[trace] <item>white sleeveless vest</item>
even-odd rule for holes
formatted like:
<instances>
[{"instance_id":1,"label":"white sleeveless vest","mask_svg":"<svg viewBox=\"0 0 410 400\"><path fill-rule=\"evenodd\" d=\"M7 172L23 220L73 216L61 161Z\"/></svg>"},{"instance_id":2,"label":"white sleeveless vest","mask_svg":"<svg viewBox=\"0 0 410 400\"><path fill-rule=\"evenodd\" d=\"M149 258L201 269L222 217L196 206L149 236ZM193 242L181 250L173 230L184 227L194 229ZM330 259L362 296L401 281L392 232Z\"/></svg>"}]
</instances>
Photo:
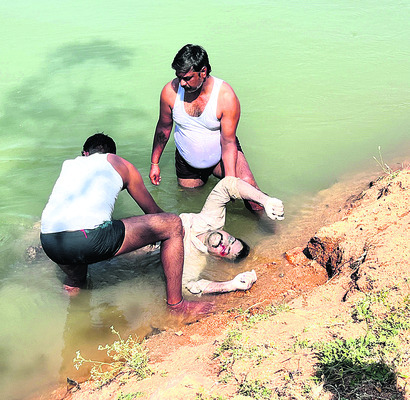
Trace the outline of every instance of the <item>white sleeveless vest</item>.
<instances>
[{"instance_id":1,"label":"white sleeveless vest","mask_svg":"<svg viewBox=\"0 0 410 400\"><path fill-rule=\"evenodd\" d=\"M178 91L172 113L173 119L175 123L175 130L174 135L176 147L181 155L191 166L201 169L207 168L216 165L221 159L220 128L220 120L217 119L216 114L218 96L223 80L213 77L214 82L211 95L202 114L198 117L193 117L186 113L184 106L184 96L185 90L179 85Z\"/></svg>"},{"instance_id":2,"label":"white sleeveless vest","mask_svg":"<svg viewBox=\"0 0 410 400\"><path fill-rule=\"evenodd\" d=\"M89 156L80 156L74 159L64 161L60 175L56 182L47 204L42 214L41 223L41 233L49 233L87 229L92 229L106 221L110 221L118 193L123 189L123 180L119 174L107 160L108 154L95 153Z\"/></svg>"}]
</instances>

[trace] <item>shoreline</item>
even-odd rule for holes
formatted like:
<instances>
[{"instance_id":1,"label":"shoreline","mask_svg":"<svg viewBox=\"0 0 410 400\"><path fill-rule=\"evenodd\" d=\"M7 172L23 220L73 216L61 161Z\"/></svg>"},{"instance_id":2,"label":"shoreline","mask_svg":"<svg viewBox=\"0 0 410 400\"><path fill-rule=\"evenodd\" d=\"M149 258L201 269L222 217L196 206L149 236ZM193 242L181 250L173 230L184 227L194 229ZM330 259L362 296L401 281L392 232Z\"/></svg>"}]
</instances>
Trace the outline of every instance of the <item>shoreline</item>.
<instances>
[{"instance_id":1,"label":"shoreline","mask_svg":"<svg viewBox=\"0 0 410 400\"><path fill-rule=\"evenodd\" d=\"M305 241L306 249L309 245L302 236L297 236L290 239L297 245L288 251L284 259L259 264L258 285L245 294L238 292L225 295L219 305L222 310L191 325L179 326L149 338L146 343L150 356L150 364L156 372L153 376L142 381L131 381L122 386L115 382L96 392L88 392L88 384L82 384L79 391L67 393L67 397L74 400L91 399L117 399L120 393L143 392L144 396L138 398L162 399L194 398L201 390L209 396L213 396L223 390L229 398L233 398L235 392L231 385L221 385L215 372L217 364L211 357L215 349L215 343L222 341L227 327L238 324L244 319L244 315L237 311L226 311L233 306L240 307L253 315L260 313L275 299L275 304L286 303L292 309L293 315L280 314L271 321L268 329L271 333L280 330L280 342L291 342L293 336L302 334L295 325L328 318L334 312L333 318L346 313L354 300L366 291L377 290L377 285L369 289L367 285L369 275L368 271L354 282L346 273L351 267L346 267L347 261L343 260L344 267L329 280L324 266L318 264L318 260L326 264L325 256L316 255L316 259L310 254L307 260L299 241ZM326 236L325 232L333 226L341 223L343 219L349 220L349 214L353 214L364 207L362 197L358 196L333 204L331 208L328 203L333 194L331 188L317 194L323 207L323 214L328 224L319 229L314 236ZM267 287L281 286L284 281L283 277L273 279L280 263L290 266L285 275L290 282L282 292L262 291ZM391 279L389 266L385 265L382 275L375 278L376 272L371 279L381 282L380 287L388 285ZM64 396L65 388L59 388L47 397L36 397L36 399L50 398L59 400ZM378 197L381 189L376 187L379 181L375 181L370 188L360 194L372 192L373 200ZM356 179L350 190L358 195L357 190L367 178L363 175L363 179ZM357 262L363 252L350 258L350 264ZM254 331L252 336L264 342L266 338ZM275 374L275 380L290 370L286 367L283 373ZM348 237L352 229L351 225L342 236ZM399 242L396 252L399 253L405 242ZM384 189L386 202L391 189ZM361 218L368 218L371 214L366 210ZM297 370L303 362L303 357L299 356ZM408 169L399 173L406 176L410 173ZM262 322L257 330L265 329ZM283 363L276 364L278 371ZM317 219L313 225L322 224ZM387 224L382 232L389 230ZM374 261L368 256L367 262ZM314 245L310 251L314 254ZM291 336L287 332L294 330ZM282 330L284 326L291 329ZM302 231L306 231L306 227L302 227ZM313 276L312 282L307 281ZM329 300L322 300L327 296Z\"/></svg>"}]
</instances>

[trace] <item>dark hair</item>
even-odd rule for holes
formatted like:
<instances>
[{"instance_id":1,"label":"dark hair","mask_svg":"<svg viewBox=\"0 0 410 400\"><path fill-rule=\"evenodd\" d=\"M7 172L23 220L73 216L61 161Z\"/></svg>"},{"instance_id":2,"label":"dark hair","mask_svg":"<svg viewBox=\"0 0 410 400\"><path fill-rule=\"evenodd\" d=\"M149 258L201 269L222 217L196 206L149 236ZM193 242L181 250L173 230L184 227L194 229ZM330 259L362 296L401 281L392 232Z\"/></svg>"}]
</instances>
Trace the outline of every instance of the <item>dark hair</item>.
<instances>
[{"instance_id":1,"label":"dark hair","mask_svg":"<svg viewBox=\"0 0 410 400\"><path fill-rule=\"evenodd\" d=\"M175 57L172 63L172 68L178 72L187 73L192 69L193 71L198 72L205 66L207 69L207 76L209 76L211 69L207 53L200 45L187 44L179 50Z\"/></svg>"},{"instance_id":2,"label":"dark hair","mask_svg":"<svg viewBox=\"0 0 410 400\"><path fill-rule=\"evenodd\" d=\"M233 259L233 262L237 263L238 262L245 258L249 255L250 249L249 245L242 240L238 238L235 239L241 243L242 243L243 248L241 250L237 255L235 259Z\"/></svg>"},{"instance_id":3,"label":"dark hair","mask_svg":"<svg viewBox=\"0 0 410 400\"><path fill-rule=\"evenodd\" d=\"M90 154L99 153L111 153L116 154L116 145L113 139L107 135L102 132L93 135L88 138L85 142L83 146L83 151Z\"/></svg>"}]
</instances>

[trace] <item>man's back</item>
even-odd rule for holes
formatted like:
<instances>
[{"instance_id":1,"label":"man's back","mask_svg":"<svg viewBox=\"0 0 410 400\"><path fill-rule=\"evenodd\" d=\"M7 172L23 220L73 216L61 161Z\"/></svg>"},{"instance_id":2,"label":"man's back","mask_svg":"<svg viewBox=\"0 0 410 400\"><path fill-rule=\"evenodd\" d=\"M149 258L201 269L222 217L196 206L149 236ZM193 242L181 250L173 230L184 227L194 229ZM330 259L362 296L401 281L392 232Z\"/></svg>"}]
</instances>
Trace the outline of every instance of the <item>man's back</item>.
<instances>
[{"instance_id":1,"label":"man's back","mask_svg":"<svg viewBox=\"0 0 410 400\"><path fill-rule=\"evenodd\" d=\"M123 188L123 180L119 174L107 160L107 154L96 153L86 157L79 157L71 160L67 160L63 163L62 170L47 204L42 214L41 231L47 233L85 229L91 229L110 219L118 193Z\"/></svg>"}]
</instances>

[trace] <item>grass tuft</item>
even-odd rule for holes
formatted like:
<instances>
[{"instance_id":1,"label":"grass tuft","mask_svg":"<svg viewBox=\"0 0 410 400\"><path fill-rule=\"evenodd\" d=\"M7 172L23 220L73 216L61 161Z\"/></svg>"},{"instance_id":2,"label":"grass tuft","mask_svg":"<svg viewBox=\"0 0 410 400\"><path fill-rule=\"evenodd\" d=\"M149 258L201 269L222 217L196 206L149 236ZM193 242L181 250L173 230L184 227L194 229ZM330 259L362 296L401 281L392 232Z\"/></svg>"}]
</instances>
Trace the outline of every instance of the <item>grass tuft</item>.
<instances>
[{"instance_id":1,"label":"grass tuft","mask_svg":"<svg viewBox=\"0 0 410 400\"><path fill-rule=\"evenodd\" d=\"M90 373L90 378L96 387L100 388L110 382L115 378L121 377L120 381L125 382L131 375L137 377L137 379L143 379L151 374L148 364L148 357L147 352L137 338L130 335L127 340L123 340L118 332L111 326L111 332L119 338L110 345L99 346L97 350L106 351L107 356L113 361L109 362L97 361L84 358L78 350L76 356L73 360L75 368L78 370L83 364L93 364Z\"/></svg>"},{"instance_id":2,"label":"grass tuft","mask_svg":"<svg viewBox=\"0 0 410 400\"><path fill-rule=\"evenodd\" d=\"M258 380L250 381L246 380L239 385L238 394L254 399L271 399L272 394L272 390L266 386L266 382L262 382Z\"/></svg>"}]
</instances>

